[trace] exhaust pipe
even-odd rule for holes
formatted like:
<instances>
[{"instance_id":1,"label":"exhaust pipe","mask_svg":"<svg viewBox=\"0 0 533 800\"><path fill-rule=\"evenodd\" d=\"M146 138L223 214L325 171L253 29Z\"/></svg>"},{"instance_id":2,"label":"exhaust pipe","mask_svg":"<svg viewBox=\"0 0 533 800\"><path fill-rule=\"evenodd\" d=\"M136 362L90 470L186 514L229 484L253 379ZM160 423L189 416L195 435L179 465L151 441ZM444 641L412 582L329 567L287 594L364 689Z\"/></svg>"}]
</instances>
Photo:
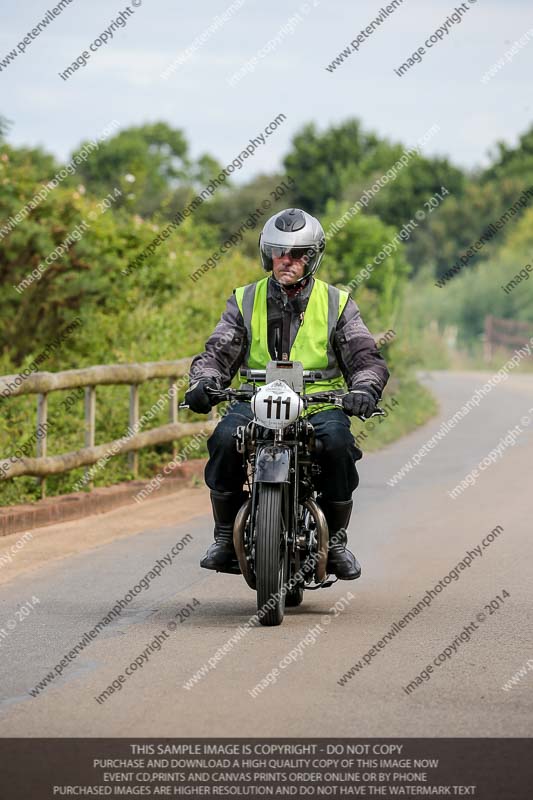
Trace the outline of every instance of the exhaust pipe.
<instances>
[{"instance_id":1,"label":"exhaust pipe","mask_svg":"<svg viewBox=\"0 0 533 800\"><path fill-rule=\"evenodd\" d=\"M241 506L234 522L233 535L233 539L234 547L242 574L251 589L256 590L256 582L255 575L252 571L246 555L244 543L244 533L246 525L251 509L251 497Z\"/></svg>"},{"instance_id":2,"label":"exhaust pipe","mask_svg":"<svg viewBox=\"0 0 533 800\"><path fill-rule=\"evenodd\" d=\"M317 539L318 549L315 575L317 583L321 583L326 580L327 575L326 568L328 552L329 535L329 531L326 519L324 513L313 498L309 498L305 501L304 505L314 518L317 528Z\"/></svg>"},{"instance_id":3,"label":"exhaust pipe","mask_svg":"<svg viewBox=\"0 0 533 800\"><path fill-rule=\"evenodd\" d=\"M317 532L318 553L314 556L315 563L315 579L318 584L326 580L327 575L326 568L328 552L329 532L325 515L314 499L308 497L304 505L315 520ZM241 507L236 517L233 532L233 543L242 574L251 589L256 590L256 579L246 555L244 543L244 534L251 508L251 497Z\"/></svg>"}]
</instances>

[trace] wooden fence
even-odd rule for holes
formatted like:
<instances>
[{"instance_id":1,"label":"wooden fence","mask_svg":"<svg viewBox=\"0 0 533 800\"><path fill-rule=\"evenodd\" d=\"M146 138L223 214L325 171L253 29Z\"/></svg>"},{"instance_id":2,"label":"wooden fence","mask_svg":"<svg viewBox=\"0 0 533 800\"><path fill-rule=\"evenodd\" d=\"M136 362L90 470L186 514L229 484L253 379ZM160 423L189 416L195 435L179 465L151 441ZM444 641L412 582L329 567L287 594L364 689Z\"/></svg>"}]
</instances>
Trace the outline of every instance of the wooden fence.
<instances>
[{"instance_id":1,"label":"wooden fence","mask_svg":"<svg viewBox=\"0 0 533 800\"><path fill-rule=\"evenodd\" d=\"M101 365L55 373L39 372L0 377L0 400L27 394L37 394L36 457L0 459L0 481L26 475L36 476L40 479L42 497L46 495L46 476L64 473L83 466L88 467L100 461L124 453L129 453L129 466L136 478L138 473L138 450L158 444L180 441L181 438L213 430L219 418L215 407L210 411L208 422L182 423L178 422L178 378L183 378L181 388L185 388L192 357L178 360L119 365ZM59 455L47 456L48 393L85 387L85 448ZM129 418L129 429L121 439L95 445L96 386L120 384L130 385ZM148 380L168 378L168 403L169 423L140 433L143 418L139 416L139 386ZM396 336L395 331L390 330L374 336L378 348L389 344ZM92 486L89 469L82 484Z\"/></svg>"},{"instance_id":2,"label":"wooden fence","mask_svg":"<svg viewBox=\"0 0 533 800\"><path fill-rule=\"evenodd\" d=\"M484 356L486 362L490 362L497 347L503 347L515 349L523 346L528 343L533 336L533 326L531 323L499 318L490 315L485 318L484 347Z\"/></svg>"},{"instance_id":3,"label":"wooden fence","mask_svg":"<svg viewBox=\"0 0 533 800\"><path fill-rule=\"evenodd\" d=\"M54 373L40 372L0 377L0 399L29 394L37 394L37 423L36 456L0 460L0 479L8 479L24 475L40 477L42 496L46 494L46 476L63 473L79 467L93 465L99 461L123 453L128 453L130 469L136 477L138 472L138 451L145 447L177 441L200 432L210 432L216 424L217 418L216 409L211 410L209 422L182 423L178 421L178 378L183 378L181 389L187 385L186 377L192 358L178 360L120 365L103 365ZM85 448L55 456L47 456L47 434L48 396L50 392L78 388L85 387ZM129 415L129 428L121 439L95 445L96 386L125 384L130 386ZM143 418L139 416L139 386L148 380L168 378L168 424L139 433ZM86 479L90 475L86 469Z\"/></svg>"}]
</instances>

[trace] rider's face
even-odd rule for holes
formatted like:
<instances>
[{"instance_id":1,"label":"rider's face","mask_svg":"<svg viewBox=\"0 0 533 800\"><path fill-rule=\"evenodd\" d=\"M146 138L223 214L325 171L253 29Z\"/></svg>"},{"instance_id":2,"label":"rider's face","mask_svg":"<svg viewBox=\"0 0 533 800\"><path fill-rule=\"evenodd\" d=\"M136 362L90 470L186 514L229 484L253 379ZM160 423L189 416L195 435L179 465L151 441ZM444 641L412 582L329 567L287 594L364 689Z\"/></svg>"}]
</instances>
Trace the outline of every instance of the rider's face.
<instances>
[{"instance_id":1,"label":"rider's face","mask_svg":"<svg viewBox=\"0 0 533 800\"><path fill-rule=\"evenodd\" d=\"M300 259L294 259L289 253L280 257L273 256L273 266L272 270L275 278L281 285L291 285L304 276L307 258L304 254Z\"/></svg>"}]
</instances>

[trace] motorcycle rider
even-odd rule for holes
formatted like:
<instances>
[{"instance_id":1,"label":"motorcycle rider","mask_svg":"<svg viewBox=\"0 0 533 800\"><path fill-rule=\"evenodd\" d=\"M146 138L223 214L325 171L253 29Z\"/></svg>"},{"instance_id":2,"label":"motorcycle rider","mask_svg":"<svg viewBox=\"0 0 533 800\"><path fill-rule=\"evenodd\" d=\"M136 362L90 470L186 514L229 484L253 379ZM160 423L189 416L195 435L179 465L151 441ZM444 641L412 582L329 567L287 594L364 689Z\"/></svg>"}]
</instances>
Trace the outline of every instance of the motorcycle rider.
<instances>
[{"instance_id":1,"label":"motorcycle rider","mask_svg":"<svg viewBox=\"0 0 533 800\"><path fill-rule=\"evenodd\" d=\"M307 385L307 392L338 390L342 394L347 384L349 392L343 400L343 410L333 406L311 406L307 414L320 444L315 458L322 470L317 479L318 502L325 514L330 533L327 572L341 579L352 580L361 576L361 566L347 547L347 529L352 510L352 494L359 482L355 462L363 456L350 431L349 415L371 416L390 375L356 304L349 294L314 277L323 258L326 242L321 222L303 210L292 208L277 213L266 222L259 239L260 257L267 277L234 290L214 331L206 343L204 352L193 359L185 401L195 413L208 413L213 405L206 388L226 389L241 366L264 370L269 360L300 360L305 369L320 370L324 379ZM202 567L228 573L240 573L233 545L232 531L236 515L246 496L243 490L245 475L242 457L236 450L234 431L253 417L249 403L237 402L223 417L207 442L209 457L205 470L205 481L209 488L215 525L213 543L200 563Z\"/></svg>"}]
</instances>

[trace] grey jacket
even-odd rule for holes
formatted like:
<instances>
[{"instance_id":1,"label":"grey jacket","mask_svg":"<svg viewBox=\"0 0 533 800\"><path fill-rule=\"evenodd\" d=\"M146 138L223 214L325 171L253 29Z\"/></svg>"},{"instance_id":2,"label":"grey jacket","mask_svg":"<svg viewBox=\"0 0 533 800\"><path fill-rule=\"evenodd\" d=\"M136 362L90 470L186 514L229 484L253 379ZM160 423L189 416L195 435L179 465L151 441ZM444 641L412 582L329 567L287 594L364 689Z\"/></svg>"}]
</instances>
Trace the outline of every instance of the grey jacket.
<instances>
[{"instance_id":1,"label":"grey jacket","mask_svg":"<svg viewBox=\"0 0 533 800\"><path fill-rule=\"evenodd\" d=\"M332 345L340 368L349 389L363 384L371 388L376 399L380 398L389 376L385 361L377 349L374 339L363 321L357 305L350 296L334 330ZM247 347L247 335L243 318L233 294L228 300L220 320L205 346L205 351L194 358L191 365L189 377L190 385L200 378L217 377L223 389L228 387L243 362ZM267 294L268 348L273 359L282 359L284 353L289 353L301 323L314 281L313 278L295 298L290 299L276 283L270 280Z\"/></svg>"}]
</instances>

